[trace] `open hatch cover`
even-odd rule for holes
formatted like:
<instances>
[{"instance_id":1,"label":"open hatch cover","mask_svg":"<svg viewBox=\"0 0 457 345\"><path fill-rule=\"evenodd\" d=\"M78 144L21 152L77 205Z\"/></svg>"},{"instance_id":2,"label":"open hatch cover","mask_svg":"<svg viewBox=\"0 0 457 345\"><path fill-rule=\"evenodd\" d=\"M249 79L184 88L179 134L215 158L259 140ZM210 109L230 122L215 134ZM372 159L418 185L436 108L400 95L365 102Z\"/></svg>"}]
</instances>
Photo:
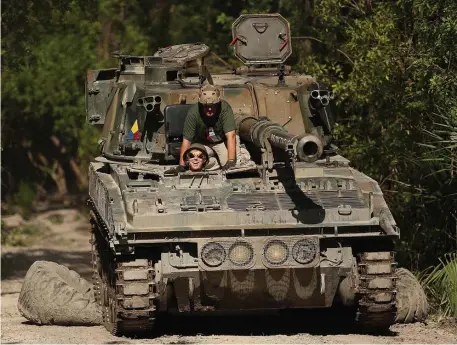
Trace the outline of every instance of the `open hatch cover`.
<instances>
[{"instance_id":1,"label":"open hatch cover","mask_svg":"<svg viewBox=\"0 0 457 345\"><path fill-rule=\"evenodd\" d=\"M154 55L154 57L161 57L164 61L169 62L174 62L182 65L190 61L206 56L210 51L209 47L204 44L200 43L196 43L192 44L182 44L160 48Z\"/></svg>"},{"instance_id":2,"label":"open hatch cover","mask_svg":"<svg viewBox=\"0 0 457 345\"><path fill-rule=\"evenodd\" d=\"M245 64L279 64L285 62L292 52L290 32L290 27L288 21L279 14L250 14L246 15L241 15L232 25L232 31L233 39L230 45L234 46L235 55Z\"/></svg>"}]
</instances>

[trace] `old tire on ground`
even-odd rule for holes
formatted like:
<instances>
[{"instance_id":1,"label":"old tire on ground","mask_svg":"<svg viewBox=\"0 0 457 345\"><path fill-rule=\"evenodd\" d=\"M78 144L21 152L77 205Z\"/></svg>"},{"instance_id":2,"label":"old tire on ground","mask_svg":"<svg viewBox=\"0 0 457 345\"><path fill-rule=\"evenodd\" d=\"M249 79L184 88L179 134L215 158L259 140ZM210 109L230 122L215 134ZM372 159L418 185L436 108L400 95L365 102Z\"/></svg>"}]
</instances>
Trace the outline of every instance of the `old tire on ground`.
<instances>
[{"instance_id":1,"label":"old tire on ground","mask_svg":"<svg viewBox=\"0 0 457 345\"><path fill-rule=\"evenodd\" d=\"M18 302L18 308L22 316L34 323L44 325L54 324L57 325L100 325L102 322L101 313L95 301L92 285L73 271L64 266L48 261L36 261L29 269L25 277L20 294Z\"/></svg>"},{"instance_id":2,"label":"old tire on ground","mask_svg":"<svg viewBox=\"0 0 457 345\"><path fill-rule=\"evenodd\" d=\"M397 312L395 322L398 323L424 322L428 313L428 305L425 293L419 282L413 274L408 270L404 268L399 268L395 271L398 277L397 284Z\"/></svg>"}]
</instances>

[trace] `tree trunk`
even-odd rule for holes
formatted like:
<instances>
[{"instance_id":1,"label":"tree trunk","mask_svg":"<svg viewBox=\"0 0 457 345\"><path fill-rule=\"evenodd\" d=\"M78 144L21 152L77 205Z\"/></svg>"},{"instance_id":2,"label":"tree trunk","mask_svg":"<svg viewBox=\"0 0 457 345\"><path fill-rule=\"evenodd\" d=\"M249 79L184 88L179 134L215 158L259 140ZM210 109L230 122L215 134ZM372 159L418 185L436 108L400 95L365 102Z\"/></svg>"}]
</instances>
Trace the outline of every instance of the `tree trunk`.
<instances>
[{"instance_id":1,"label":"tree trunk","mask_svg":"<svg viewBox=\"0 0 457 345\"><path fill-rule=\"evenodd\" d=\"M85 174L81 173L81 170L76 162L74 158L69 158L69 164L73 172L74 173L79 185L85 188L88 184L87 176ZM64 146L62 146L60 140L56 137L51 135L50 139L51 141L59 151L62 155L66 153L66 150Z\"/></svg>"},{"instance_id":2,"label":"tree trunk","mask_svg":"<svg viewBox=\"0 0 457 345\"><path fill-rule=\"evenodd\" d=\"M60 198L69 193L68 192L67 185L64 170L59 162L56 160L54 163L51 173L52 178L56 184L58 190L58 194Z\"/></svg>"},{"instance_id":3,"label":"tree trunk","mask_svg":"<svg viewBox=\"0 0 457 345\"><path fill-rule=\"evenodd\" d=\"M76 163L74 159L70 159L69 163L71 168L77 179L79 185L82 187L86 188L88 185L88 180L86 174L81 172L81 170L77 163Z\"/></svg>"}]
</instances>

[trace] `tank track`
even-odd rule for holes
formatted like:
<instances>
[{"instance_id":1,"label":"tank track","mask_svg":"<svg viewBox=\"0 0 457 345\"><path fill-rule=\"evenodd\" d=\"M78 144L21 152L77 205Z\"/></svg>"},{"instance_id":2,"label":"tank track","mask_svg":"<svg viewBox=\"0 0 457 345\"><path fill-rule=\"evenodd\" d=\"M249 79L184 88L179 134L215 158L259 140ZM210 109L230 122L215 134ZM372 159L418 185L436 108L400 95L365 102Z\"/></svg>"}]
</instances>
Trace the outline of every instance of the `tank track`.
<instances>
[{"instance_id":1,"label":"tank track","mask_svg":"<svg viewBox=\"0 0 457 345\"><path fill-rule=\"evenodd\" d=\"M109 249L93 221L92 230L92 252L93 280L96 300L102 309L103 322L106 329L112 334L118 336L152 331L155 325L156 315L156 301L158 296L155 282L155 272L152 260L142 259L115 257Z\"/></svg>"},{"instance_id":2,"label":"tank track","mask_svg":"<svg viewBox=\"0 0 457 345\"><path fill-rule=\"evenodd\" d=\"M97 305L101 306L101 288L100 290L101 281L98 272L99 263L99 259L97 255L94 255L94 249L92 249L92 268L93 272L92 276L92 280L94 288L94 295ZM91 242L93 247L94 246L93 242Z\"/></svg>"},{"instance_id":3,"label":"tank track","mask_svg":"<svg viewBox=\"0 0 457 345\"><path fill-rule=\"evenodd\" d=\"M152 261L145 259L131 259L114 263L114 279L111 279L111 284L107 284L108 306L105 321L105 326L113 335L117 335L150 331L154 330L156 309L155 302L157 297L156 286L153 282L155 278L155 272L153 266Z\"/></svg>"},{"instance_id":4,"label":"tank track","mask_svg":"<svg viewBox=\"0 0 457 345\"><path fill-rule=\"evenodd\" d=\"M396 283L397 277L395 273L396 265L394 261L394 254L391 252L366 252L359 255L358 270L359 288L356 294L357 309L356 316L356 323L359 325L369 329L387 329L394 324L396 315Z\"/></svg>"},{"instance_id":5,"label":"tank track","mask_svg":"<svg viewBox=\"0 0 457 345\"><path fill-rule=\"evenodd\" d=\"M91 225L92 229L91 234L91 240L89 241L91 244L92 269L93 271L92 276L92 280L94 288L94 295L96 302L100 307L102 306L101 285L101 263L99 253L100 247L99 241L96 234L97 228L97 224L91 220Z\"/></svg>"}]
</instances>

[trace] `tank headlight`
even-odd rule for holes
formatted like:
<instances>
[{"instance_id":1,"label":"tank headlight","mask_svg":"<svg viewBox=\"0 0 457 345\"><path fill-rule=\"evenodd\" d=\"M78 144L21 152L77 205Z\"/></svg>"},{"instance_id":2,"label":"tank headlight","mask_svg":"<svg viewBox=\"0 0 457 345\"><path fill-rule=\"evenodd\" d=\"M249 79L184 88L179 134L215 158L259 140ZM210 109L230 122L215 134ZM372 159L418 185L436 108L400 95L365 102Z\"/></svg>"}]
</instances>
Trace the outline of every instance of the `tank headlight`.
<instances>
[{"instance_id":1,"label":"tank headlight","mask_svg":"<svg viewBox=\"0 0 457 345\"><path fill-rule=\"evenodd\" d=\"M287 245L283 241L277 240L270 240L265 246L264 251L264 255L267 262L274 265L280 265L284 263L288 259L289 255L289 249Z\"/></svg>"},{"instance_id":2,"label":"tank headlight","mask_svg":"<svg viewBox=\"0 0 457 345\"><path fill-rule=\"evenodd\" d=\"M318 250L316 241L312 239L303 239L296 242L293 247L292 252L293 257L298 263L303 264L307 264L311 262L315 259Z\"/></svg>"},{"instance_id":3,"label":"tank headlight","mask_svg":"<svg viewBox=\"0 0 457 345\"><path fill-rule=\"evenodd\" d=\"M235 265L239 266L243 266L247 265L252 261L254 252L252 247L249 243L245 242L236 242L230 247L228 256L230 261Z\"/></svg>"},{"instance_id":4,"label":"tank headlight","mask_svg":"<svg viewBox=\"0 0 457 345\"><path fill-rule=\"evenodd\" d=\"M221 265L225 260L226 258L226 252L222 245L216 242L207 242L203 247L201 251L201 258L202 260L207 266L214 267Z\"/></svg>"}]
</instances>

